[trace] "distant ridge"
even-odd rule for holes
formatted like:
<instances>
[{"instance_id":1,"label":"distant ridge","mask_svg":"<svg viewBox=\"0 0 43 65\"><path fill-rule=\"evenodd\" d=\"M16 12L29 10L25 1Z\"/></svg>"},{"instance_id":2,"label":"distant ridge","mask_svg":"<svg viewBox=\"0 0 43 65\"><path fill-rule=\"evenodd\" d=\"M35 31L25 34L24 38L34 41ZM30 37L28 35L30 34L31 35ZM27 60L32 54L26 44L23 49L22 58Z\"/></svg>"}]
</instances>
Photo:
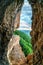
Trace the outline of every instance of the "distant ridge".
<instances>
[{"instance_id":1,"label":"distant ridge","mask_svg":"<svg viewBox=\"0 0 43 65\"><path fill-rule=\"evenodd\" d=\"M19 28L16 30L27 30L31 31L33 29L29 28Z\"/></svg>"}]
</instances>

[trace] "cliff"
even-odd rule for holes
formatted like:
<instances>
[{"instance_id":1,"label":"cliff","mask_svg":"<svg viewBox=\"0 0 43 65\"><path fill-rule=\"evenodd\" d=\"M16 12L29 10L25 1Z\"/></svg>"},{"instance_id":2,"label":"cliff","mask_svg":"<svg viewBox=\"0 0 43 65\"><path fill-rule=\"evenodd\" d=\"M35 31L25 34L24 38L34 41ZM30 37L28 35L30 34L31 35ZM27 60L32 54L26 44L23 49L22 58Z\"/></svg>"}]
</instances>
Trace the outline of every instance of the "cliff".
<instances>
[{"instance_id":1,"label":"cliff","mask_svg":"<svg viewBox=\"0 0 43 65\"><path fill-rule=\"evenodd\" d=\"M16 16L21 9L23 2L23 0L22 1L20 0L15 0L17 1L13 0L2 0L4 1L0 0L0 64L3 65L1 64L6 65L7 61L6 63L7 57L5 60L4 56L5 58L7 54L7 52L6 48L8 47L8 42L9 44L10 39L12 36L13 32L15 28L15 24L14 26L15 22L16 20L17 22L17 16ZM17 25L18 25L18 24L17 23ZM17 27L17 26L16 25L16 27Z\"/></svg>"},{"instance_id":2,"label":"cliff","mask_svg":"<svg viewBox=\"0 0 43 65\"><path fill-rule=\"evenodd\" d=\"M11 65L20 65L25 63L26 61L26 59L24 53L22 52L22 48L21 48L19 43L20 37L16 35L13 35L8 45L8 48L7 57L10 64Z\"/></svg>"},{"instance_id":3,"label":"cliff","mask_svg":"<svg viewBox=\"0 0 43 65\"><path fill-rule=\"evenodd\" d=\"M32 43L34 51L33 60L33 65L43 65L43 4L42 0L38 1L39 0L36 0L36 3L34 0L31 2L34 2L30 5L32 5L32 9L33 13L32 16L33 14L32 21L32 29L31 33L32 39Z\"/></svg>"}]
</instances>

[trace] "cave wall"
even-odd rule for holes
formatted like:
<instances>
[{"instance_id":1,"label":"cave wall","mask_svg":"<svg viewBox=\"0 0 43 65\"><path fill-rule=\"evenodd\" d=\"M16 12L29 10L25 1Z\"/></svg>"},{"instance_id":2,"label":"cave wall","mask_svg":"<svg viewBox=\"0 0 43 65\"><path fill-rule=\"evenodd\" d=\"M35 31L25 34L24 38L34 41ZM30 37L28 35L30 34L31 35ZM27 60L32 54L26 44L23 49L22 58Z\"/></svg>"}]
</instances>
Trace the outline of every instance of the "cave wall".
<instances>
[{"instance_id":1,"label":"cave wall","mask_svg":"<svg viewBox=\"0 0 43 65\"><path fill-rule=\"evenodd\" d=\"M0 64L2 65L6 65L7 63L7 50L8 48L7 49L8 45L9 42L11 37L12 37L14 29L15 29L15 24L14 26L15 22L16 21L18 20L16 20L18 15L20 15L18 13L21 9L23 2L23 0L22 1L20 0L2 0L4 1L0 0ZM18 19L19 19L19 18L18 17ZM17 27L17 26L16 25L16 27Z\"/></svg>"},{"instance_id":2,"label":"cave wall","mask_svg":"<svg viewBox=\"0 0 43 65\"><path fill-rule=\"evenodd\" d=\"M34 1L36 0L31 0L31 3L30 1L32 8L32 13L33 11L32 16L32 28L31 35L32 39L33 51L34 52L33 57L33 65L43 65L43 4L42 0L37 1L39 0Z\"/></svg>"},{"instance_id":3,"label":"cave wall","mask_svg":"<svg viewBox=\"0 0 43 65\"><path fill-rule=\"evenodd\" d=\"M23 4L23 0L15 0L17 1L13 0L2 0L4 1L0 0L0 60L2 60L1 59L5 52L5 50L7 46L9 41L12 36L13 33L12 33L14 29L14 26L13 26L16 16L19 11L21 11L21 8ZM32 7L32 12L33 12L32 16L33 14L32 19L32 29L31 33L32 39L32 43L34 51L32 52L34 52L32 60L33 60L33 65L42 65L43 61L43 0L28 0L30 3ZM2 62L3 63L3 61L1 61L0 62L1 63ZM2 64L5 65L6 65L6 64ZM20 5L20 6L19 7L19 5ZM14 14L14 15L13 16L13 14ZM11 26L11 24L12 24L12 25ZM7 42L7 43L6 44L6 42ZM4 60L5 62L5 59Z\"/></svg>"}]
</instances>

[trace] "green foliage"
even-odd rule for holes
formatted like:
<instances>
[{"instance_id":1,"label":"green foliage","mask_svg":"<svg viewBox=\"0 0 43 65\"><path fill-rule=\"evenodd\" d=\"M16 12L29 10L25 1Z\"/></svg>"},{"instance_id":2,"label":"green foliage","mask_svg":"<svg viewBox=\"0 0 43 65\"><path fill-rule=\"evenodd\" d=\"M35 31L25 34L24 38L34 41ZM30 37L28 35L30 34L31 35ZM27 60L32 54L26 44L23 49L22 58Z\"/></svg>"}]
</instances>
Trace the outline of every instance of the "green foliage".
<instances>
[{"instance_id":1,"label":"green foliage","mask_svg":"<svg viewBox=\"0 0 43 65\"><path fill-rule=\"evenodd\" d=\"M26 57L28 54L32 54L33 52L31 41L30 37L26 34L20 31L17 30L13 33L20 36L20 44L25 55Z\"/></svg>"},{"instance_id":2,"label":"green foliage","mask_svg":"<svg viewBox=\"0 0 43 65\"><path fill-rule=\"evenodd\" d=\"M28 54L32 54L33 52L32 48L28 45L30 43L28 43L22 38L20 38L20 44L22 48L22 50L23 50L25 55L27 56Z\"/></svg>"},{"instance_id":3,"label":"green foliage","mask_svg":"<svg viewBox=\"0 0 43 65\"><path fill-rule=\"evenodd\" d=\"M14 33L18 35L23 38L23 39L29 43L31 43L31 40L29 36L23 32L16 30Z\"/></svg>"}]
</instances>

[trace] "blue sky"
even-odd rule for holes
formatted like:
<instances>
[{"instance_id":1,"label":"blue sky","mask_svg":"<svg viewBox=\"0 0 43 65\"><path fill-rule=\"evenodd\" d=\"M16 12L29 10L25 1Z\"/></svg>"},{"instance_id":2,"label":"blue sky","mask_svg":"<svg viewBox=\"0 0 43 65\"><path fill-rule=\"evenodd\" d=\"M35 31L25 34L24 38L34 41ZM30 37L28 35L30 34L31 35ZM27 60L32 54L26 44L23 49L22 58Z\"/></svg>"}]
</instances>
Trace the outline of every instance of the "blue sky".
<instances>
[{"instance_id":1,"label":"blue sky","mask_svg":"<svg viewBox=\"0 0 43 65\"><path fill-rule=\"evenodd\" d=\"M32 19L31 21L32 14L32 10L31 6L28 2L27 0L24 0L24 3L21 11L20 22L20 28L28 28L30 31L31 28Z\"/></svg>"}]
</instances>

